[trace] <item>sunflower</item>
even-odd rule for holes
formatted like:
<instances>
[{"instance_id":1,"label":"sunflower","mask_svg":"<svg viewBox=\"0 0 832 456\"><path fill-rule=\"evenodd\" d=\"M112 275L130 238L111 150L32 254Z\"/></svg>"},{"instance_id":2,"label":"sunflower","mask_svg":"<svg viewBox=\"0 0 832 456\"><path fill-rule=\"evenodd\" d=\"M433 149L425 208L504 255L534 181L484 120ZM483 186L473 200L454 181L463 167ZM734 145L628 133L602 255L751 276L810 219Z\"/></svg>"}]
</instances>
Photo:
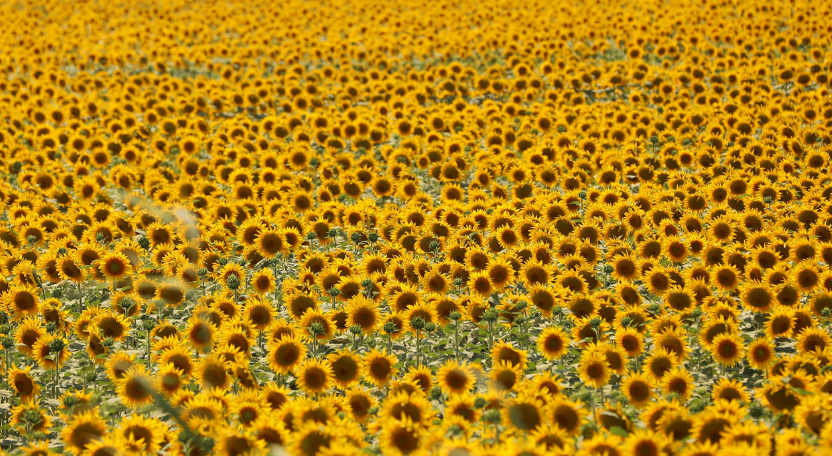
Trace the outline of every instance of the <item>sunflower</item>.
<instances>
[{"instance_id":1,"label":"sunflower","mask_svg":"<svg viewBox=\"0 0 832 456\"><path fill-rule=\"evenodd\" d=\"M630 403L637 409L642 409L651 401L654 396L654 391L655 381L646 373L632 373L621 383L621 390Z\"/></svg>"},{"instance_id":2,"label":"sunflower","mask_svg":"<svg viewBox=\"0 0 832 456\"><path fill-rule=\"evenodd\" d=\"M770 288L757 281L749 281L740 288L742 299L742 303L748 308L753 311L763 313L768 311L775 300L774 294Z\"/></svg>"},{"instance_id":3,"label":"sunflower","mask_svg":"<svg viewBox=\"0 0 832 456\"><path fill-rule=\"evenodd\" d=\"M99 417L97 411L92 410L75 415L60 433L61 439L67 449L77 456L103 438L107 430L107 426L103 419Z\"/></svg>"},{"instance_id":4,"label":"sunflower","mask_svg":"<svg viewBox=\"0 0 832 456\"><path fill-rule=\"evenodd\" d=\"M15 340L18 350L27 355L32 355L35 344L47 333L46 329L39 320L33 317L29 317L20 322L15 332Z\"/></svg>"},{"instance_id":5,"label":"sunflower","mask_svg":"<svg viewBox=\"0 0 832 456\"><path fill-rule=\"evenodd\" d=\"M270 366L275 372L284 374L293 370L306 356L307 349L305 344L295 337L289 337L273 341L269 348L268 362Z\"/></svg>"},{"instance_id":6,"label":"sunflower","mask_svg":"<svg viewBox=\"0 0 832 456\"><path fill-rule=\"evenodd\" d=\"M116 341L124 341L129 333L130 325L131 320L123 315L111 311L107 312L102 312L93 319L90 325L90 331L96 333L103 338L111 338Z\"/></svg>"},{"instance_id":7,"label":"sunflower","mask_svg":"<svg viewBox=\"0 0 832 456\"><path fill-rule=\"evenodd\" d=\"M156 359L163 365L170 363L174 365L186 377L191 375L194 370L194 363L191 357L191 353L185 345L175 339L174 340L175 342L171 344L170 348L164 350ZM170 340L170 338L166 338L161 340L163 341ZM161 350L154 346L157 352Z\"/></svg>"},{"instance_id":8,"label":"sunflower","mask_svg":"<svg viewBox=\"0 0 832 456\"><path fill-rule=\"evenodd\" d=\"M131 407L136 408L149 403L153 401L154 385L151 378L146 374L141 366L134 366L127 370L122 377L116 383L116 391L124 404Z\"/></svg>"},{"instance_id":9,"label":"sunflower","mask_svg":"<svg viewBox=\"0 0 832 456\"><path fill-rule=\"evenodd\" d=\"M348 349L345 348L327 356L327 361L331 369L333 379L340 388L345 389L350 387L360 381L362 374L361 370L362 366L360 357L354 354Z\"/></svg>"},{"instance_id":10,"label":"sunflower","mask_svg":"<svg viewBox=\"0 0 832 456\"><path fill-rule=\"evenodd\" d=\"M774 361L775 355L775 348L769 340L765 339L760 339L749 343L746 349L746 356L747 360L752 367L757 369L764 370Z\"/></svg>"},{"instance_id":11,"label":"sunflower","mask_svg":"<svg viewBox=\"0 0 832 456\"><path fill-rule=\"evenodd\" d=\"M395 366L397 362L396 356L390 355L385 355L374 349L364 356L363 361L363 371L365 374L365 379L376 386L381 387L387 385L396 374L398 369Z\"/></svg>"},{"instance_id":12,"label":"sunflower","mask_svg":"<svg viewBox=\"0 0 832 456\"><path fill-rule=\"evenodd\" d=\"M8 373L8 382L22 401L26 401L35 397L40 393L40 386L36 383L34 378L30 375L31 373L32 366L28 366L22 369L15 366L12 366Z\"/></svg>"},{"instance_id":13,"label":"sunflower","mask_svg":"<svg viewBox=\"0 0 832 456\"><path fill-rule=\"evenodd\" d=\"M817 328L806 328L797 336L796 347L799 353L810 353L823 351L825 348L830 346L830 341L829 334L824 330Z\"/></svg>"},{"instance_id":14,"label":"sunflower","mask_svg":"<svg viewBox=\"0 0 832 456\"><path fill-rule=\"evenodd\" d=\"M448 394L462 394L468 392L475 382L474 371L466 362L461 364L453 360L447 360L439 369L436 376L438 385Z\"/></svg>"},{"instance_id":15,"label":"sunflower","mask_svg":"<svg viewBox=\"0 0 832 456\"><path fill-rule=\"evenodd\" d=\"M644 365L648 372L656 381L660 381L665 374L677 366L677 357L666 349L662 347L657 347L648 357L645 361Z\"/></svg>"},{"instance_id":16,"label":"sunflower","mask_svg":"<svg viewBox=\"0 0 832 456\"><path fill-rule=\"evenodd\" d=\"M285 251L287 246L285 241L284 230L269 228L267 229L262 229L254 242L258 252L261 256L267 259L272 259L277 255Z\"/></svg>"},{"instance_id":17,"label":"sunflower","mask_svg":"<svg viewBox=\"0 0 832 456\"><path fill-rule=\"evenodd\" d=\"M166 425L157 418L153 418L145 417L139 414L135 414L125 418L120 424L116 434L124 438L130 439L141 442L141 446L140 451L152 453L158 451L163 441L168 430Z\"/></svg>"},{"instance_id":18,"label":"sunflower","mask_svg":"<svg viewBox=\"0 0 832 456\"><path fill-rule=\"evenodd\" d=\"M120 253L114 252L105 254L97 260L97 266L99 271L103 276L112 281L121 279L126 276L132 273L132 266L127 257Z\"/></svg>"},{"instance_id":19,"label":"sunflower","mask_svg":"<svg viewBox=\"0 0 832 456\"><path fill-rule=\"evenodd\" d=\"M593 386L595 388L601 388L608 382L611 374L610 367L606 357L603 354L596 351L590 351L584 353L581 357L578 367L578 372L582 381Z\"/></svg>"},{"instance_id":20,"label":"sunflower","mask_svg":"<svg viewBox=\"0 0 832 456\"><path fill-rule=\"evenodd\" d=\"M75 259L73 255L66 254L57 257L56 264L57 269L64 280L68 280L77 284L82 283L87 279L80 268L81 264Z\"/></svg>"},{"instance_id":21,"label":"sunflower","mask_svg":"<svg viewBox=\"0 0 832 456\"><path fill-rule=\"evenodd\" d=\"M720 291L733 291L739 286L741 277L739 272L734 265L728 264L715 267L713 271L713 276L715 284Z\"/></svg>"},{"instance_id":22,"label":"sunflower","mask_svg":"<svg viewBox=\"0 0 832 456\"><path fill-rule=\"evenodd\" d=\"M585 412L580 403L567 399L563 397L559 397L548 406L547 413L552 423L558 428L570 436L576 435L580 430Z\"/></svg>"},{"instance_id":23,"label":"sunflower","mask_svg":"<svg viewBox=\"0 0 832 456\"><path fill-rule=\"evenodd\" d=\"M571 342L569 336L560 328L556 326L549 326L542 331L537 340L537 346L538 352L542 354L549 361L560 359L567 351Z\"/></svg>"},{"instance_id":24,"label":"sunflower","mask_svg":"<svg viewBox=\"0 0 832 456\"><path fill-rule=\"evenodd\" d=\"M30 432L48 432L52 425L52 418L47 414L45 409L37 405L35 401L30 399L12 408L11 415L10 425L19 429L26 429Z\"/></svg>"},{"instance_id":25,"label":"sunflower","mask_svg":"<svg viewBox=\"0 0 832 456\"><path fill-rule=\"evenodd\" d=\"M522 377L522 370L508 361L503 361L498 365L493 366L489 373L489 376L491 387L501 391L512 391Z\"/></svg>"},{"instance_id":26,"label":"sunflower","mask_svg":"<svg viewBox=\"0 0 832 456\"><path fill-rule=\"evenodd\" d=\"M14 320L18 320L28 316L33 316L39 313L40 303L39 293L35 287L24 285L13 285L3 296L4 300L4 304L12 316Z\"/></svg>"},{"instance_id":27,"label":"sunflower","mask_svg":"<svg viewBox=\"0 0 832 456\"><path fill-rule=\"evenodd\" d=\"M480 271L472 273L467 284L468 288L473 294L484 297L488 297L492 292L494 286L491 282L487 271Z\"/></svg>"},{"instance_id":28,"label":"sunflower","mask_svg":"<svg viewBox=\"0 0 832 456\"><path fill-rule=\"evenodd\" d=\"M167 305L173 307L180 305L185 300L187 287L185 283L177 279L173 279L159 284L156 290L156 298L162 300Z\"/></svg>"},{"instance_id":29,"label":"sunflower","mask_svg":"<svg viewBox=\"0 0 832 456\"><path fill-rule=\"evenodd\" d=\"M715 383L712 395L712 399L714 402L720 399L732 401L735 400L748 403L749 397L742 382L732 379L723 378Z\"/></svg>"},{"instance_id":30,"label":"sunflower","mask_svg":"<svg viewBox=\"0 0 832 456\"><path fill-rule=\"evenodd\" d=\"M328 340L332 337L336 328L329 314L324 314L322 309L308 309L303 315L299 324L301 328L305 329L307 333L311 336L312 332L309 332L313 324L318 324L323 330L314 336L318 340Z\"/></svg>"},{"instance_id":31,"label":"sunflower","mask_svg":"<svg viewBox=\"0 0 832 456\"><path fill-rule=\"evenodd\" d=\"M384 425L379 435L379 447L384 454L399 455L408 455L417 452L422 447L424 438L420 429L416 428L410 420L406 419L393 421Z\"/></svg>"},{"instance_id":32,"label":"sunflower","mask_svg":"<svg viewBox=\"0 0 832 456\"><path fill-rule=\"evenodd\" d=\"M676 263L683 263L689 254L689 249L685 242L676 236L668 236L662 243L662 251L669 260Z\"/></svg>"},{"instance_id":33,"label":"sunflower","mask_svg":"<svg viewBox=\"0 0 832 456\"><path fill-rule=\"evenodd\" d=\"M215 451L219 454L234 455L263 454L266 449L266 445L264 441L254 438L249 431L245 431L228 427L223 427L213 433L216 447Z\"/></svg>"},{"instance_id":34,"label":"sunflower","mask_svg":"<svg viewBox=\"0 0 832 456\"><path fill-rule=\"evenodd\" d=\"M643 336L637 329L630 327L624 328L620 326L616 333L615 338L621 348L626 352L627 356L632 357L640 356L644 349L644 343Z\"/></svg>"},{"instance_id":35,"label":"sunflower","mask_svg":"<svg viewBox=\"0 0 832 456\"><path fill-rule=\"evenodd\" d=\"M370 412L373 407L375 407L376 399L363 388L359 387L354 387L345 392L348 410L355 421L359 423L366 423L371 417Z\"/></svg>"},{"instance_id":36,"label":"sunflower","mask_svg":"<svg viewBox=\"0 0 832 456\"><path fill-rule=\"evenodd\" d=\"M694 380L692 375L684 368L677 367L664 374L660 382L662 393L666 395L675 393L679 396L680 400L684 403L692 396L694 388Z\"/></svg>"},{"instance_id":37,"label":"sunflower","mask_svg":"<svg viewBox=\"0 0 832 456\"><path fill-rule=\"evenodd\" d=\"M231 362L227 361L215 354L211 354L201 359L195 370L195 377L198 383L206 390L216 389L223 390L230 385L231 377L228 372L233 366Z\"/></svg>"},{"instance_id":38,"label":"sunflower","mask_svg":"<svg viewBox=\"0 0 832 456\"><path fill-rule=\"evenodd\" d=\"M368 336L374 333L379 323L381 318L378 311L378 305L372 300L362 295L358 295L349 301L347 308L347 326L350 327L356 325L360 326L364 335Z\"/></svg>"},{"instance_id":39,"label":"sunflower","mask_svg":"<svg viewBox=\"0 0 832 456\"><path fill-rule=\"evenodd\" d=\"M644 429L637 429L625 439L623 446L625 454L629 454L643 456L659 456L663 454L672 442L667 436L662 433Z\"/></svg>"},{"instance_id":40,"label":"sunflower","mask_svg":"<svg viewBox=\"0 0 832 456\"><path fill-rule=\"evenodd\" d=\"M710 350L715 360L725 366L731 366L738 362L744 355L744 348L742 339L738 335L724 333L715 337Z\"/></svg>"},{"instance_id":41,"label":"sunflower","mask_svg":"<svg viewBox=\"0 0 832 456\"><path fill-rule=\"evenodd\" d=\"M204 318L195 317L190 319L185 331L186 339L190 346L198 351L203 351L209 348L213 345L216 328L210 321Z\"/></svg>"},{"instance_id":42,"label":"sunflower","mask_svg":"<svg viewBox=\"0 0 832 456\"><path fill-rule=\"evenodd\" d=\"M432 369L427 366L421 365L420 366L411 368L405 377L406 381L410 382L417 386L422 392L426 394L431 390L435 383Z\"/></svg>"},{"instance_id":43,"label":"sunflower","mask_svg":"<svg viewBox=\"0 0 832 456\"><path fill-rule=\"evenodd\" d=\"M315 422L308 422L301 425L298 429L294 430L290 446L290 454L302 456L314 456L322 454L334 444L335 437L332 432L330 427L324 427Z\"/></svg>"},{"instance_id":44,"label":"sunflower","mask_svg":"<svg viewBox=\"0 0 832 456\"><path fill-rule=\"evenodd\" d=\"M245 307L243 311L243 319L256 330L261 331L270 326L277 316L277 312L274 308L270 301L262 297L258 296L247 299L245 303Z\"/></svg>"},{"instance_id":45,"label":"sunflower","mask_svg":"<svg viewBox=\"0 0 832 456\"><path fill-rule=\"evenodd\" d=\"M491 357L493 365L498 365L504 361L510 362L513 366L518 366L521 370L525 369L527 361L527 352L523 350L519 350L514 348L507 342L503 340L498 340L491 349Z\"/></svg>"},{"instance_id":46,"label":"sunflower","mask_svg":"<svg viewBox=\"0 0 832 456\"><path fill-rule=\"evenodd\" d=\"M224 405L219 399L210 396L205 393L201 393L195 396L182 395L182 398L177 395L174 396L174 403L177 403L176 399L179 398L178 405L183 408L181 418L193 427L197 427L202 423L214 423L219 419L223 417Z\"/></svg>"},{"instance_id":47,"label":"sunflower","mask_svg":"<svg viewBox=\"0 0 832 456\"><path fill-rule=\"evenodd\" d=\"M486 270L489 280L495 290L502 290L513 283L515 275L514 269L509 261L505 257L494 261L489 264Z\"/></svg>"}]
</instances>

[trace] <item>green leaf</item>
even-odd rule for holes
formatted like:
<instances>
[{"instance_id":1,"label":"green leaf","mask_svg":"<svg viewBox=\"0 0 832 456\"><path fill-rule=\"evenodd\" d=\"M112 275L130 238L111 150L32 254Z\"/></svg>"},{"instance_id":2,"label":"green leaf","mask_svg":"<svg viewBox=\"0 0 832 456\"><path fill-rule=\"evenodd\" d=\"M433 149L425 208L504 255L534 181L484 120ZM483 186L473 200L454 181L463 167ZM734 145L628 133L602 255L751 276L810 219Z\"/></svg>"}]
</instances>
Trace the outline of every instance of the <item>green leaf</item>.
<instances>
[{"instance_id":1,"label":"green leaf","mask_svg":"<svg viewBox=\"0 0 832 456\"><path fill-rule=\"evenodd\" d=\"M614 426L609 429L610 433L617 436L621 437L625 437L625 438L629 436L629 433L624 429L618 426Z\"/></svg>"},{"instance_id":2,"label":"green leaf","mask_svg":"<svg viewBox=\"0 0 832 456\"><path fill-rule=\"evenodd\" d=\"M805 396L812 395L813 395L813 393L800 388L794 387L790 387L789 389L793 392L797 394Z\"/></svg>"}]
</instances>

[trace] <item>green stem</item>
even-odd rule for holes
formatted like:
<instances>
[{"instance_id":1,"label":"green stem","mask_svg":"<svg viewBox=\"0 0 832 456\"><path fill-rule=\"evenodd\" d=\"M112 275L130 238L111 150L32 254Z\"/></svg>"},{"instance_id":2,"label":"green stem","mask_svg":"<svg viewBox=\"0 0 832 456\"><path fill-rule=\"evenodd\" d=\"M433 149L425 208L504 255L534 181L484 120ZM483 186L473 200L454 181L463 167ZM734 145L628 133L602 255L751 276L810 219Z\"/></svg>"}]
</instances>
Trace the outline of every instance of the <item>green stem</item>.
<instances>
[{"instance_id":1,"label":"green stem","mask_svg":"<svg viewBox=\"0 0 832 456\"><path fill-rule=\"evenodd\" d=\"M416 336L416 367L418 368L420 364L420 330L417 329Z\"/></svg>"},{"instance_id":2,"label":"green stem","mask_svg":"<svg viewBox=\"0 0 832 456\"><path fill-rule=\"evenodd\" d=\"M459 321L456 321L454 327L455 351L455 356L457 363L459 360L459 332L458 334L459 326Z\"/></svg>"}]
</instances>

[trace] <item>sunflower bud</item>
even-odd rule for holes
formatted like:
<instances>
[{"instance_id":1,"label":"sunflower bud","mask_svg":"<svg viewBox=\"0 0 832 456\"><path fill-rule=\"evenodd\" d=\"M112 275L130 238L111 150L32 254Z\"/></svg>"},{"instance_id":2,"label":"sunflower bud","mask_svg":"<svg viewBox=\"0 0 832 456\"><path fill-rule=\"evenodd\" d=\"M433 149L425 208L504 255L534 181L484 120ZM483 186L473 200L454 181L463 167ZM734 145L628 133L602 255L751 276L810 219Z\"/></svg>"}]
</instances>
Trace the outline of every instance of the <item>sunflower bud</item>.
<instances>
[{"instance_id":1,"label":"sunflower bud","mask_svg":"<svg viewBox=\"0 0 832 456\"><path fill-rule=\"evenodd\" d=\"M415 329L420 330L424 329L427 323L423 318L419 317L415 317L411 322L411 326Z\"/></svg>"},{"instance_id":2,"label":"sunflower bud","mask_svg":"<svg viewBox=\"0 0 832 456\"><path fill-rule=\"evenodd\" d=\"M376 232L372 232L368 234L368 238L369 242L374 243L378 241L379 240L379 236Z\"/></svg>"},{"instance_id":3,"label":"sunflower bud","mask_svg":"<svg viewBox=\"0 0 832 456\"><path fill-rule=\"evenodd\" d=\"M54 334L54 333L57 328L57 323L55 322L48 322L46 326L46 329L49 334Z\"/></svg>"},{"instance_id":4,"label":"sunflower bud","mask_svg":"<svg viewBox=\"0 0 832 456\"><path fill-rule=\"evenodd\" d=\"M485 398L481 397L477 397L474 401L474 406L475 408L480 409L484 408L487 404L487 402Z\"/></svg>"},{"instance_id":5,"label":"sunflower bud","mask_svg":"<svg viewBox=\"0 0 832 456\"><path fill-rule=\"evenodd\" d=\"M65 347L65 343L63 339L57 338L49 342L48 346L50 351L50 353L59 354L62 352Z\"/></svg>"},{"instance_id":6,"label":"sunflower bud","mask_svg":"<svg viewBox=\"0 0 832 456\"><path fill-rule=\"evenodd\" d=\"M22 417L23 421L33 426L37 425L42 421L42 417L40 411L35 409L29 409L24 412Z\"/></svg>"},{"instance_id":7,"label":"sunflower bud","mask_svg":"<svg viewBox=\"0 0 832 456\"><path fill-rule=\"evenodd\" d=\"M73 395L68 395L63 398L63 406L69 409L79 404L80 401L79 398Z\"/></svg>"},{"instance_id":8,"label":"sunflower bud","mask_svg":"<svg viewBox=\"0 0 832 456\"><path fill-rule=\"evenodd\" d=\"M310 326L308 330L308 331L313 337L317 337L319 335L324 334L325 330L323 326L320 322L313 322Z\"/></svg>"},{"instance_id":9,"label":"sunflower bud","mask_svg":"<svg viewBox=\"0 0 832 456\"><path fill-rule=\"evenodd\" d=\"M396 324L393 321L389 321L385 323L383 328L384 330L388 335L391 334L398 332L398 328Z\"/></svg>"},{"instance_id":10,"label":"sunflower bud","mask_svg":"<svg viewBox=\"0 0 832 456\"><path fill-rule=\"evenodd\" d=\"M698 318L702 316L703 314L703 312L701 308L699 307L697 307L693 309L692 314L693 317Z\"/></svg>"},{"instance_id":11,"label":"sunflower bud","mask_svg":"<svg viewBox=\"0 0 832 456\"><path fill-rule=\"evenodd\" d=\"M230 274L227 279L227 284L228 288L232 290L238 290L241 284L240 278L237 275L233 274Z\"/></svg>"},{"instance_id":12,"label":"sunflower bud","mask_svg":"<svg viewBox=\"0 0 832 456\"><path fill-rule=\"evenodd\" d=\"M461 319L462 315L460 312L456 311L452 311L449 315L449 318L454 321L458 321Z\"/></svg>"},{"instance_id":13,"label":"sunflower bud","mask_svg":"<svg viewBox=\"0 0 832 456\"><path fill-rule=\"evenodd\" d=\"M483 415L484 419L487 423L494 424L500 424L501 418L499 410L493 409L488 409Z\"/></svg>"},{"instance_id":14,"label":"sunflower bud","mask_svg":"<svg viewBox=\"0 0 832 456\"><path fill-rule=\"evenodd\" d=\"M493 308L489 308L489 309L485 311L482 317L482 320L493 323L497 321L499 317L499 314L497 310Z\"/></svg>"},{"instance_id":15,"label":"sunflower bud","mask_svg":"<svg viewBox=\"0 0 832 456\"><path fill-rule=\"evenodd\" d=\"M153 329L156 325L156 323L152 320L153 319L147 318L143 320L142 324L143 330L144 328L147 332Z\"/></svg>"},{"instance_id":16,"label":"sunflower bud","mask_svg":"<svg viewBox=\"0 0 832 456\"><path fill-rule=\"evenodd\" d=\"M351 326L350 326L349 330L351 334L356 335L360 334L362 331L362 329L360 325L353 325Z\"/></svg>"},{"instance_id":17,"label":"sunflower bud","mask_svg":"<svg viewBox=\"0 0 832 456\"><path fill-rule=\"evenodd\" d=\"M333 287L328 290L328 294L332 297L334 298L340 295L340 291L338 288L334 287Z\"/></svg>"},{"instance_id":18,"label":"sunflower bud","mask_svg":"<svg viewBox=\"0 0 832 456\"><path fill-rule=\"evenodd\" d=\"M440 400L442 397L442 391L440 387L438 386L434 386L430 391L430 395L431 399L436 400Z\"/></svg>"}]
</instances>

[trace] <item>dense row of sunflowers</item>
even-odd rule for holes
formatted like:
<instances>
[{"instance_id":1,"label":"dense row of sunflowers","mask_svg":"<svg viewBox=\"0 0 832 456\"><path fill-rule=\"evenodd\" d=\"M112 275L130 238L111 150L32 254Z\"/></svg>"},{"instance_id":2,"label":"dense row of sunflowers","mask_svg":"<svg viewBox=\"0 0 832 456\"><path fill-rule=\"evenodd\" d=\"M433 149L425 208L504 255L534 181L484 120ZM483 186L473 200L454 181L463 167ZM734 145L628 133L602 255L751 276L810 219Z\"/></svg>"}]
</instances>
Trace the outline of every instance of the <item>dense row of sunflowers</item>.
<instances>
[{"instance_id":1,"label":"dense row of sunflowers","mask_svg":"<svg viewBox=\"0 0 832 456\"><path fill-rule=\"evenodd\" d=\"M373 0L174 2L5 2L0 71L0 243L1 445L4 452L29 455L250 454L334 455L753 454L795 455L832 449L832 208L829 2L731 0L614 2Z\"/></svg>"}]
</instances>

